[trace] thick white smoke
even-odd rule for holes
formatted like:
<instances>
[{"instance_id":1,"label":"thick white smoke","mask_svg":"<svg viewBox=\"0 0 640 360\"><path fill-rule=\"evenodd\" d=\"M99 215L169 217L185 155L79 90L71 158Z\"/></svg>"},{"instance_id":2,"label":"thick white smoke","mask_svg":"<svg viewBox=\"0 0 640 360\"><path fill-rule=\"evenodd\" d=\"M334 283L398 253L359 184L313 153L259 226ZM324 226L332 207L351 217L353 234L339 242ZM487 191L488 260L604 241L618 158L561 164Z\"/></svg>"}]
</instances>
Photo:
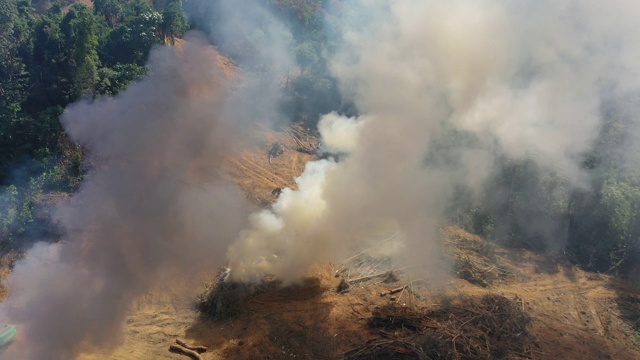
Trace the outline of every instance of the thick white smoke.
<instances>
[{"instance_id":1,"label":"thick white smoke","mask_svg":"<svg viewBox=\"0 0 640 360\"><path fill-rule=\"evenodd\" d=\"M348 153L352 152L355 146L358 142L358 138L363 121L359 121L355 117L347 118L341 116L334 112L323 116L318 124L318 129L322 136L322 150L332 154Z\"/></svg>"},{"instance_id":2,"label":"thick white smoke","mask_svg":"<svg viewBox=\"0 0 640 360\"><path fill-rule=\"evenodd\" d=\"M544 166L552 166L575 186L586 186L579 164L581 154L590 148L602 124L601 107L604 100L640 90L640 21L640 3L624 0L548 0L530 1L494 0L364 0L342 3L343 10L330 21L340 38L335 50L326 54L344 97L354 103L362 115L356 119L329 114L319 124L325 151L340 153L340 161L324 160L308 164L296 190L285 189L273 207L246 217L242 198L217 176L219 162L228 154L239 131L256 117L272 117L277 107L279 74L290 70L291 58L286 32L251 1L222 1L218 10L234 12L226 18L243 22L234 29L245 37L254 33L256 56L265 63L246 65L273 75L238 89L231 102L222 103L227 91L223 75L210 67L214 57L201 40L191 39L183 49L158 49L152 52L149 76L117 97L73 105L62 118L70 136L88 148L97 163L78 194L56 211L67 237L54 246L37 246L16 267L9 281L12 297L0 307L1 315L18 324L22 338L2 356L8 359L69 359L88 348L116 344L130 303L159 280L215 264L217 254L235 239L227 252L234 280L254 280L267 273L295 282L313 262L345 256L347 250L382 230L400 230L406 239L407 261L427 266L436 277L441 265L438 237L441 216L457 183L478 188L485 180L496 154L518 159L534 156ZM467 139L450 151L443 151L438 144L453 130ZM251 21L262 22L250 34ZM221 38L235 32L221 30Z\"/></svg>"},{"instance_id":3,"label":"thick white smoke","mask_svg":"<svg viewBox=\"0 0 640 360\"><path fill-rule=\"evenodd\" d=\"M330 24L339 24L342 45L328 58L344 96L351 99L364 116L357 120L326 115L319 125L325 149L350 154L336 163L323 161L308 166L297 191L285 191L274 207L253 216L252 227L241 234L228 253L234 279L247 280L268 273L293 281L314 261L341 258L345 248L365 240L382 224L392 223L407 236L407 260L436 269L440 258L437 231L442 214L456 184L477 188L485 181L496 155L517 159L535 158L542 166L550 167L574 186L587 187L586 175L580 170L581 156L591 148L602 124L602 105L606 98L639 90L640 68L636 43L640 36L640 4L627 1L510 1L456 0L450 1L398 0L364 0L345 4ZM451 130L464 135L467 140L447 154L437 147Z\"/></svg>"}]
</instances>

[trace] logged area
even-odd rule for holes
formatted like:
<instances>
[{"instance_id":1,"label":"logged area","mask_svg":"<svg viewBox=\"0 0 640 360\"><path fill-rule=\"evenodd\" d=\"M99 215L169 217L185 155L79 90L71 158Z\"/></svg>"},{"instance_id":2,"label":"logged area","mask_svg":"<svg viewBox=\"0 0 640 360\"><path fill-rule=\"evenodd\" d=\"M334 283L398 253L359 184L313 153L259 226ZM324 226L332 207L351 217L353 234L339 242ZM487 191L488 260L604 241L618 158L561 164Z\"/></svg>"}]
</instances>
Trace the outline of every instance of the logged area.
<instances>
[{"instance_id":1,"label":"logged area","mask_svg":"<svg viewBox=\"0 0 640 360\"><path fill-rule=\"evenodd\" d=\"M209 350L199 355L204 359L472 359L483 358L532 359L564 358L601 359L637 359L640 355L637 332L640 315L640 289L635 284L604 275L582 271L561 257L554 258L528 251L503 249L456 226L442 229L442 237L446 244L446 253L452 264L449 275L443 283L426 283L419 269L397 269L384 257L370 256L374 249L344 254L345 262L319 264L311 268L303 279L296 284L281 287L276 279L255 285L238 296L225 296L225 292L233 293L232 285L214 296L211 310L220 316L215 319L196 310L197 299L211 295L217 273L209 273L193 284L168 284L137 299L127 317L123 344L112 353L83 354L79 359L187 359L183 356L167 351L176 338L185 339L187 343L206 346ZM263 146L253 148L227 160L228 173L246 192L247 197L261 204L274 199L273 188L291 185L294 177L302 172L307 153L298 151L289 131L267 132ZM274 141L283 144L284 152L270 159L269 151ZM205 290L204 281L212 285Z\"/></svg>"},{"instance_id":2,"label":"logged area","mask_svg":"<svg viewBox=\"0 0 640 360\"><path fill-rule=\"evenodd\" d=\"M640 359L640 64L638 57L640 7L634 1L566 0L508 1L467 0L0 0L0 360L258 359Z\"/></svg>"}]
</instances>

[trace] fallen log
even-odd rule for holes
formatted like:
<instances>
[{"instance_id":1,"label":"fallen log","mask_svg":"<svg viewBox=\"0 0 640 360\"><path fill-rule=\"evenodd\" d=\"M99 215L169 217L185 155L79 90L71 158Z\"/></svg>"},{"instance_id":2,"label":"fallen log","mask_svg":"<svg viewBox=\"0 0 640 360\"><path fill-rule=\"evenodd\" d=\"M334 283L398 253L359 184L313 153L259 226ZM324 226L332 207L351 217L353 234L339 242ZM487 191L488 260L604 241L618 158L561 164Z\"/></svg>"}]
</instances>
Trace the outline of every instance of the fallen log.
<instances>
[{"instance_id":1,"label":"fallen log","mask_svg":"<svg viewBox=\"0 0 640 360\"><path fill-rule=\"evenodd\" d=\"M203 358L196 351L188 349L180 345L179 345L174 344L170 345L169 350L171 352L180 354L185 355L189 357L194 360L203 360Z\"/></svg>"},{"instance_id":2,"label":"fallen log","mask_svg":"<svg viewBox=\"0 0 640 360\"><path fill-rule=\"evenodd\" d=\"M408 284L405 285L394 289L379 293L380 297L383 297L387 295L391 295L400 292L410 285Z\"/></svg>"},{"instance_id":3,"label":"fallen log","mask_svg":"<svg viewBox=\"0 0 640 360\"><path fill-rule=\"evenodd\" d=\"M386 291L380 293L379 296L382 297L386 296L387 295L391 295L402 291L413 284L421 282L424 282L423 278L418 280L415 280L408 283L400 287Z\"/></svg>"},{"instance_id":4,"label":"fallen log","mask_svg":"<svg viewBox=\"0 0 640 360\"><path fill-rule=\"evenodd\" d=\"M200 346L190 345L188 344L183 340L179 338L176 338L175 343L187 349L195 351L199 353L203 353L207 351L209 349L205 346Z\"/></svg>"}]
</instances>

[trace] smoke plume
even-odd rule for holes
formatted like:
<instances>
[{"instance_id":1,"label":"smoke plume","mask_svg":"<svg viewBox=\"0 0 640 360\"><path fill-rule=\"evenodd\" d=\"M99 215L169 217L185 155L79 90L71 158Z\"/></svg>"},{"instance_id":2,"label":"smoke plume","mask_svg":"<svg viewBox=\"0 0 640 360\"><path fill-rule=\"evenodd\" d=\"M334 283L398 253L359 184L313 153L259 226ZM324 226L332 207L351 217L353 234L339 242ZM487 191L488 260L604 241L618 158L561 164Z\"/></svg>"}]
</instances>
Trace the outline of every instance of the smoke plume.
<instances>
[{"instance_id":1,"label":"smoke plume","mask_svg":"<svg viewBox=\"0 0 640 360\"><path fill-rule=\"evenodd\" d=\"M228 80L215 63L216 52L200 37L192 34L180 48L158 48L152 51L148 76L117 96L76 103L66 110L61 120L70 136L89 150L94 167L77 194L68 203L57 206L56 217L66 234L60 244L35 246L16 266L8 281L12 296L2 305L2 315L18 325L20 338L2 357L8 359L73 359L82 351L97 347L108 348L120 343L122 326L132 301L161 281L184 280L195 273L223 261L224 249L243 225L246 214L243 198L234 187L221 180L218 171L221 160L233 149L230 142L240 130L222 115Z\"/></svg>"},{"instance_id":2,"label":"smoke plume","mask_svg":"<svg viewBox=\"0 0 640 360\"><path fill-rule=\"evenodd\" d=\"M328 54L332 72L337 79L344 97L353 101L362 116L356 120L329 113L319 124L325 150L348 154L338 161L324 160L309 165L298 181L298 191L285 190L272 208L251 216L251 225L228 250L233 278L248 281L267 273L295 281L311 263L322 259L339 260L346 248L364 242L383 227L390 224L405 235L407 252L404 259L424 266L437 277L440 261L438 227L456 186L461 185L477 192L485 182L497 157L519 160L532 159L577 188L588 188L588 175L580 168L583 155L593 146L603 124L603 105L638 90L640 64L636 42L640 35L640 27L634 18L640 15L640 5L626 1L540 1L530 2L465 0L443 1L400 0L366 0L338 4L340 10L328 22L339 35L337 50Z\"/></svg>"},{"instance_id":3,"label":"smoke plume","mask_svg":"<svg viewBox=\"0 0 640 360\"><path fill-rule=\"evenodd\" d=\"M434 276L442 274L443 265L438 238L442 218L457 185L478 191L486 181L497 158L534 159L540 166L552 169L572 187L589 188L589 178L581 167L582 156L593 146L603 124L603 107L612 106L619 114L637 114L638 102L622 102L640 89L640 3L624 0L541 0L537 1L479 0L385 0L333 1L340 11L327 11L327 34L336 35L325 55L346 103L352 102L362 116L351 118L332 113L323 116L319 125L324 151L339 155L307 164L295 190L285 189L272 207L247 216L243 199L217 175L220 163L254 119L276 120L282 78L294 68L289 32L255 1L190 1L192 17L208 28L210 37L247 69L245 83L229 96L224 74L211 66L215 54L200 38L191 37L182 48L157 48L151 54L149 75L116 97L78 103L68 108L61 120L70 136L89 150L95 165L79 192L55 212L66 235L59 245L34 247L16 267L8 282L12 297L2 305L1 313L18 325L26 346L12 346L4 359L68 359L91 347L109 347L120 341L121 327L130 303L159 279L187 274L220 262L225 248L233 280L255 280L268 273L290 282L299 279L310 265L321 260L340 260L349 250L382 232L401 231L406 251L403 261L423 266Z\"/></svg>"},{"instance_id":4,"label":"smoke plume","mask_svg":"<svg viewBox=\"0 0 640 360\"><path fill-rule=\"evenodd\" d=\"M288 121L281 119L279 108L282 92L282 85L286 77L296 67L292 47L293 36L284 24L269 12L262 1L250 0L190 0L184 5L191 21L206 32L211 41L226 55L230 57L241 67L244 74L242 84L228 101L232 103L234 123L250 123L257 118L270 125L280 125Z\"/></svg>"}]
</instances>

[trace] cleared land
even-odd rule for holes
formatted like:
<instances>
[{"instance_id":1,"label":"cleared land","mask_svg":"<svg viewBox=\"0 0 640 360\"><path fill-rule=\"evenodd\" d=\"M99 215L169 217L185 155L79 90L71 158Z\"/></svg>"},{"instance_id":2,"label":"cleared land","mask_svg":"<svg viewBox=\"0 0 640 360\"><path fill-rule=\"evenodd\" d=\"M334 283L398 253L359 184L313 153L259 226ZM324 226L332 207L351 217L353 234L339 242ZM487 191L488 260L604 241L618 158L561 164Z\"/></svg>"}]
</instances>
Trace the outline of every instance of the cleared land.
<instances>
[{"instance_id":1,"label":"cleared land","mask_svg":"<svg viewBox=\"0 0 640 360\"><path fill-rule=\"evenodd\" d=\"M408 269L396 271L390 280L383 276L352 282L361 275L383 273L389 270L385 261L355 257L343 264L318 264L298 286L281 288L268 283L240 302L237 316L221 321L201 320L193 309L194 301L205 286L179 285L157 290L140 298L133 307L126 325L124 343L111 354L88 354L81 359L187 359L167 351L178 336L194 344L209 346L210 351L202 354L203 359L307 359L374 358L372 354L381 358L432 358L437 354L449 358L478 358L483 354L493 357L547 359L551 358L614 359L638 359L640 354L637 337L640 329L640 290L632 284L604 275L581 271L559 257L555 259L525 251L503 249L459 228L451 227L442 230L452 265L450 280L438 285L409 281L420 278L419 272ZM312 156L294 149L295 143L286 132L266 132L264 144L239 154L226 162L228 175L258 204L267 204L274 200L273 188L290 186ZM269 161L269 151L274 141L283 144L284 152ZM343 281L351 282L351 286L344 292L337 291ZM409 318L399 326L394 325L394 319ZM393 294L379 295L399 288L404 288ZM513 334L512 329L524 329L522 334Z\"/></svg>"}]
</instances>

